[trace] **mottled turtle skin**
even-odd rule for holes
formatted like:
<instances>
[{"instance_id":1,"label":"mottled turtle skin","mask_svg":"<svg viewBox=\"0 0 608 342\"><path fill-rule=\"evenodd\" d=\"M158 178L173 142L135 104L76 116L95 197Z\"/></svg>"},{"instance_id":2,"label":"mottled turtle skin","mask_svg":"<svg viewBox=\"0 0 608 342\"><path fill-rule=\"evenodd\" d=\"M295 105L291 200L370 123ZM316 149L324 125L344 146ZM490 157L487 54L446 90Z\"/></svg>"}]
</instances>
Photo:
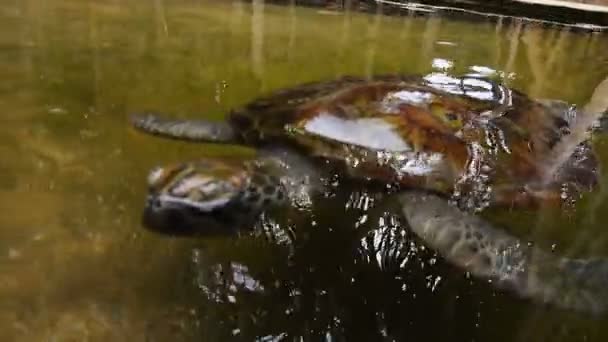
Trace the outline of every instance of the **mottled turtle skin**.
<instances>
[{"instance_id":1,"label":"mottled turtle skin","mask_svg":"<svg viewBox=\"0 0 608 342\"><path fill-rule=\"evenodd\" d=\"M516 91L490 81L473 77L457 78L435 75L425 77L388 75L370 78L344 77L336 80L307 84L277 91L230 112L227 119L233 132L226 132L224 127L218 127L216 140L221 141L227 136L232 141L250 146L288 145L308 156L330 160L344 166L350 176L387 183L397 183L405 187L420 188L460 197L472 207L479 209L491 204L515 206L559 203L564 198L572 199L578 192L590 190L597 182L597 162L591 149L585 145L577 150L577 154L554 175L544 179L544 167L551 156L551 149L568 130L567 112L557 111ZM163 122L155 116L139 116L134 122L135 126L149 132L189 139L188 128L181 123L161 131L154 129Z\"/></svg>"},{"instance_id":2,"label":"mottled turtle skin","mask_svg":"<svg viewBox=\"0 0 608 342\"><path fill-rule=\"evenodd\" d=\"M224 122L166 119L151 113L132 115L132 124L141 131L172 138L215 143L233 143L255 147L257 156L241 160L210 158L157 168L150 173L147 213L174 231L177 226L186 225L204 233L233 233L252 226L261 213L274 208L308 207L316 195L324 193L335 171L346 179L390 185L391 191L387 194L414 233L453 264L478 277L494 280L493 285L509 289L520 296L566 308L602 314L608 307L608 261L567 259L529 246L505 231L472 214L490 205L530 207L535 205L569 203L585 191L592 190L597 183L598 171L596 158L588 142L582 142L554 174L547 174L546 167L555 157L552 149L568 134L571 116L576 113L561 102L534 100L519 92L488 80L472 77L457 78L436 74L424 77L387 75L369 78L345 77L335 80L307 84L277 91L230 112Z\"/></svg>"}]
</instances>

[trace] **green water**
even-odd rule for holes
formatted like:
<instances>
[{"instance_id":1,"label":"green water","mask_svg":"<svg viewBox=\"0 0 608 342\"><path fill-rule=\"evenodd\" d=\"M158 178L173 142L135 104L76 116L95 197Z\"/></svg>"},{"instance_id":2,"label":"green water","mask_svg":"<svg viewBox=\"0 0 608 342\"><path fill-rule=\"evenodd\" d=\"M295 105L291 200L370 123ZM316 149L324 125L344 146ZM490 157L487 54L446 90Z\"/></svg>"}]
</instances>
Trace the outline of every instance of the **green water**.
<instances>
[{"instance_id":1,"label":"green water","mask_svg":"<svg viewBox=\"0 0 608 342\"><path fill-rule=\"evenodd\" d=\"M144 230L139 222L144 200L146 172L155 165L202 156L247 153L245 149L181 143L145 136L127 127L127 113L148 108L180 116L221 118L223 112L271 89L348 74L449 72L457 75L483 66L498 71L506 83L537 97L556 98L584 105L598 83L608 76L608 36L604 33L582 33L518 22L462 21L435 16L395 18L334 12L225 1L20 1L0 1L0 236L0 341L252 341L256 337L337 341L411 340L490 341L605 341L608 337L607 321L536 306L469 278L422 250L398 272L359 256L361 231L377 229L380 212L370 212L367 222L354 229L362 213L345 209L346 194L323 200L315 216L298 219L299 240L293 260L287 260L285 248L254 238L210 240L168 237ZM504 214L495 218L521 236L535 237L539 244L577 255L608 255L606 224L608 205L604 192L586 196L576 211L560 214ZM600 138L595 144L604 163L608 160L608 142Z\"/></svg>"}]
</instances>

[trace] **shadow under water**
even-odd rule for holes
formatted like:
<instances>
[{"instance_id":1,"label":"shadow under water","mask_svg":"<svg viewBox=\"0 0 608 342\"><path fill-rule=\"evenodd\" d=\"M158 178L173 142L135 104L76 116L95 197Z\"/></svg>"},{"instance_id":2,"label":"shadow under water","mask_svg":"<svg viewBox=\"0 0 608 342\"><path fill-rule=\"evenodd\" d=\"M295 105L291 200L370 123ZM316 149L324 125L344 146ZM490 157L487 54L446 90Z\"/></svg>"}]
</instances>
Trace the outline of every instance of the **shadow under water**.
<instances>
[{"instance_id":1,"label":"shadow under water","mask_svg":"<svg viewBox=\"0 0 608 342\"><path fill-rule=\"evenodd\" d=\"M284 217L268 217L261 224L265 233L234 238L173 238L144 230L140 224L147 171L159 164L212 156L247 157L253 151L235 146L198 145L159 139L135 133L128 125L127 113L151 108L185 118L221 119L226 111L274 89L347 75L367 76L386 73L458 75L472 73L495 79L535 97L557 99L581 106L587 103L596 86L608 76L608 38L604 32L586 32L519 21L461 20L430 14L395 17L268 5L261 1L177 1L26 1L0 2L0 100L3 110L0 128L0 236L0 341L78 340L149 341L300 340L435 340L604 341L608 336L605 320L534 304L469 277L431 251L382 208L370 205L376 198L366 189L346 187L319 199L315 209ZM608 256L608 244L604 230L608 209L605 193L608 177L604 170L598 191L585 195L573 209L562 212L492 211L484 215L511 233L557 253L575 257ZM592 141L603 167L608 157L607 138L600 134Z\"/></svg>"}]
</instances>

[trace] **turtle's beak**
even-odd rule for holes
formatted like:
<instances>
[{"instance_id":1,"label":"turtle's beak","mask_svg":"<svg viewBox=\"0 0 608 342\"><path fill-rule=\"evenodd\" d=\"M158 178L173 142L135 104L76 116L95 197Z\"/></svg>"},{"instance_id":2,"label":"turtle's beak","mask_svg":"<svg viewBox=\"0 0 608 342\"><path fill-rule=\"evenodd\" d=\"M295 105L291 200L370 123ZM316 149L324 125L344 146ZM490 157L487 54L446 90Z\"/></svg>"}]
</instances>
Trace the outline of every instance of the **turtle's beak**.
<instances>
[{"instance_id":1,"label":"turtle's beak","mask_svg":"<svg viewBox=\"0 0 608 342\"><path fill-rule=\"evenodd\" d=\"M191 207L185 207L178 205L168 205L155 196L149 196L142 214L142 225L148 230L172 236L229 236L235 234L238 227L237 222L233 222L220 211L203 212Z\"/></svg>"}]
</instances>

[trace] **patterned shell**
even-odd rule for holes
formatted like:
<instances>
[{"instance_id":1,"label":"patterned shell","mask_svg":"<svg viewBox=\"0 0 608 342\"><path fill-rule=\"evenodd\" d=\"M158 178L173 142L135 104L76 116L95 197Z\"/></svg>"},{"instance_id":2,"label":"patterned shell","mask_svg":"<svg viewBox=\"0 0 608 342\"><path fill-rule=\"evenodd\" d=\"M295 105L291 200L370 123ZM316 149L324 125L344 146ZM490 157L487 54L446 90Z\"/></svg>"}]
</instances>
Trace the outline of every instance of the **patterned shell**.
<instances>
[{"instance_id":1,"label":"patterned shell","mask_svg":"<svg viewBox=\"0 0 608 342\"><path fill-rule=\"evenodd\" d=\"M280 91L259 99L231 113L230 119L243 135L244 140L260 144L282 142L302 148L309 154L341 162L351 175L386 182L396 182L406 186L421 187L442 192L474 192L479 197L492 196L492 200L503 202L529 202L531 196L522 196L525 191L543 197L560 198L564 180L576 186L595 184L596 172L581 172L582 168L595 170L595 159L589 148L580 152L577 161L565 168L548 183L542 179L543 169L552 148L569 127L565 118L521 93L490 81L473 77L455 78L442 75L431 75L426 77L379 76L369 79L347 77L331 81L308 84Z\"/></svg>"}]
</instances>

